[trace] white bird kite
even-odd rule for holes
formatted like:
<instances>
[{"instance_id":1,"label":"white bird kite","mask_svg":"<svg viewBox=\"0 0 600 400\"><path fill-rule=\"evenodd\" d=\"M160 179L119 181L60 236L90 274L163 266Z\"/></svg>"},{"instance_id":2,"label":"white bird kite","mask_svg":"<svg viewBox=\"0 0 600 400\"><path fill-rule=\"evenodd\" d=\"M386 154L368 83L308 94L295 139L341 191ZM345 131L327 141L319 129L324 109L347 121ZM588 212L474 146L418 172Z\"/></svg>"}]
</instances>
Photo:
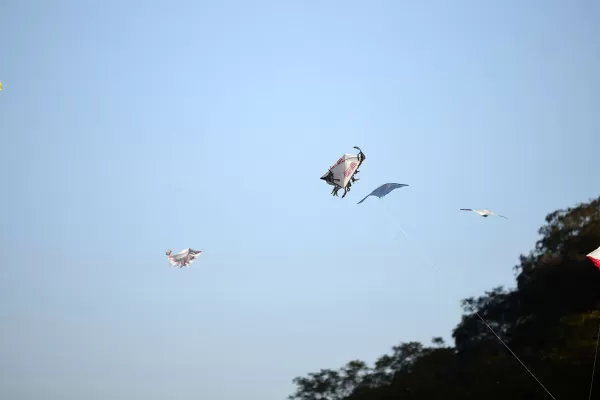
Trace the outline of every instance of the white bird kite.
<instances>
[{"instance_id":1,"label":"white bird kite","mask_svg":"<svg viewBox=\"0 0 600 400\"><path fill-rule=\"evenodd\" d=\"M480 210L467 208L463 208L459 210L468 211L472 211L478 214L483 217L494 216L498 216L503 218L508 219L507 217L497 214L491 210L485 209Z\"/></svg>"},{"instance_id":2,"label":"white bird kite","mask_svg":"<svg viewBox=\"0 0 600 400\"><path fill-rule=\"evenodd\" d=\"M169 263L172 265L180 268L187 267L189 268L190 264L203 252L201 251L197 251L190 248L187 248L176 254L171 256L172 252L170 249L167 249L166 255L167 255Z\"/></svg>"}]
</instances>

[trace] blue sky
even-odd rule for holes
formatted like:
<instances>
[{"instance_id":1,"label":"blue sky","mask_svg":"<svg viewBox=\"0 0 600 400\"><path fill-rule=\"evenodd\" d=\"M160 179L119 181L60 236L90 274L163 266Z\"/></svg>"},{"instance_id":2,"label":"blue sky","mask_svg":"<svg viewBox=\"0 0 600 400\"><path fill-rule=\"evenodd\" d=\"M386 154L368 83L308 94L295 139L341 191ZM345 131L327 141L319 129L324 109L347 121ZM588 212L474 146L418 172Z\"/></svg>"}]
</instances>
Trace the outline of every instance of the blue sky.
<instances>
[{"instance_id":1,"label":"blue sky","mask_svg":"<svg viewBox=\"0 0 600 400\"><path fill-rule=\"evenodd\" d=\"M14 400L55 399L282 399L293 391L292 378L358 358L371 362L401 341L448 337L461 314L459 301L501 284L512 286L519 255L532 249L546 213L597 197L600 89L600 7L592 1L440 1L170 1L59 1L4 1L0 6L0 80L5 84L0 96L0 251L0 397ZM318 179L337 158L358 144L368 156L354 189L345 199L330 197L330 187ZM169 268L164 252L188 247L206 251L189 270ZM370 198L359 206L358 200L386 181L410 184L381 200ZM459 212L459 208L492 208L510 220ZM407 238L385 214L384 207L407 233Z\"/></svg>"}]
</instances>

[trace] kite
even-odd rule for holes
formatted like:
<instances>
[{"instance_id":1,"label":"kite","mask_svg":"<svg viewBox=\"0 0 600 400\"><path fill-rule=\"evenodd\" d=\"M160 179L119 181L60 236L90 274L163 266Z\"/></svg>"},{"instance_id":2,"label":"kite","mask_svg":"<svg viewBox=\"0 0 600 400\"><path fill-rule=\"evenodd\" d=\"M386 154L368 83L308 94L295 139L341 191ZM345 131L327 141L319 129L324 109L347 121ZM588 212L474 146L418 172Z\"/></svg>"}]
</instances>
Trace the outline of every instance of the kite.
<instances>
[{"instance_id":1,"label":"kite","mask_svg":"<svg viewBox=\"0 0 600 400\"><path fill-rule=\"evenodd\" d=\"M364 161L366 157L362 151L358 146L354 146L354 148L359 150L359 155L345 154L340 158L339 158L335 165L328 170L320 179L325 181L328 184L334 186L334 188L331 193L334 196L338 196L337 193L340 189L344 189L344 193L342 196L343 199L350 190L352 183L360 179L354 177L355 174L359 172L358 169Z\"/></svg>"},{"instance_id":2,"label":"kite","mask_svg":"<svg viewBox=\"0 0 600 400\"><path fill-rule=\"evenodd\" d=\"M394 190L403 187L408 186L407 184L391 183L387 183L380 186L374 190L368 195L358 202L357 204L360 204L370 196L375 196L381 199L381 198L385 196Z\"/></svg>"},{"instance_id":3,"label":"kite","mask_svg":"<svg viewBox=\"0 0 600 400\"><path fill-rule=\"evenodd\" d=\"M598 268L600 268L600 247L597 248L597 249L586 255Z\"/></svg>"},{"instance_id":4,"label":"kite","mask_svg":"<svg viewBox=\"0 0 600 400\"><path fill-rule=\"evenodd\" d=\"M172 265L180 268L187 267L189 268L190 264L203 252L201 251L197 251L190 248L187 248L176 254L171 256L172 252L170 249L167 249L166 255L167 255L169 263Z\"/></svg>"},{"instance_id":5,"label":"kite","mask_svg":"<svg viewBox=\"0 0 600 400\"><path fill-rule=\"evenodd\" d=\"M467 211L471 211L475 212L481 216L483 217L487 217L491 215L494 216L498 216L503 218L508 219L507 217L497 214L494 212L490 210L486 209L479 210L467 208L463 208L459 210Z\"/></svg>"},{"instance_id":6,"label":"kite","mask_svg":"<svg viewBox=\"0 0 600 400\"><path fill-rule=\"evenodd\" d=\"M2 90L2 82L0 82L0 90Z\"/></svg>"}]
</instances>

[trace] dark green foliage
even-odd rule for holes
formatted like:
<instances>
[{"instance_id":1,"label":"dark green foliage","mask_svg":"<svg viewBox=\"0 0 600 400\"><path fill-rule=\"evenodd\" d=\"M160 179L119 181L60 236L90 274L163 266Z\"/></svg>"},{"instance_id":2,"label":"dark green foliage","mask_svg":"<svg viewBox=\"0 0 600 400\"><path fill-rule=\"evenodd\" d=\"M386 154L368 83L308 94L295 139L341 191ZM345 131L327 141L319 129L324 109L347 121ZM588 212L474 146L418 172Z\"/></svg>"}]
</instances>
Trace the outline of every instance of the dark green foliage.
<instances>
[{"instance_id":1,"label":"dark green foliage","mask_svg":"<svg viewBox=\"0 0 600 400\"><path fill-rule=\"evenodd\" d=\"M600 319L600 271L584 256L600 245L600 197L577 207L553 212L546 217L547 224L539 230L541 238L529 255L520 257L520 264L515 269L517 273L517 288L511 291L495 288L476 299L465 299L462 304L466 313L453 332L454 346L446 346L441 338L434 338L429 348L415 341L392 347L392 353L380 357L372 367L361 361L352 361L338 371L326 370L294 380L298 388L289 400L434 400L485 400L553 399L588 399ZM472 310L476 311L547 389L549 394L516 359ZM592 399L600 399L600 361L597 368Z\"/></svg>"}]
</instances>

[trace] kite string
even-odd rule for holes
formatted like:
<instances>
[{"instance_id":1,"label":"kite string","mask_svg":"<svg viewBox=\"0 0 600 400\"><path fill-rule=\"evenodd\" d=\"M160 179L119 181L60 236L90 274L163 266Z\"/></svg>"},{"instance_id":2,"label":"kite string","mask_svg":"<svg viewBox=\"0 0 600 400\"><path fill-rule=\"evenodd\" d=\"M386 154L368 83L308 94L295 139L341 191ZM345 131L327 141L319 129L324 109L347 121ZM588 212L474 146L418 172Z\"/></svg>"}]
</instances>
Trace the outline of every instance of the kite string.
<instances>
[{"instance_id":1,"label":"kite string","mask_svg":"<svg viewBox=\"0 0 600 400\"><path fill-rule=\"evenodd\" d=\"M388 213L387 208L385 205L385 202L381 202L383 203L383 209L386 214L390 220L392 220L399 228L404 234L407 238L408 236L406 233L395 220L392 216Z\"/></svg>"},{"instance_id":2,"label":"kite string","mask_svg":"<svg viewBox=\"0 0 600 400\"><path fill-rule=\"evenodd\" d=\"M496 337L502 344L515 358L527 371L538 383L550 396L552 399L557 400L552 394L545 386L521 360L510 348L500 337L478 312L468 302L466 303L473 313L475 313L478 317ZM408 236L396 221L391 216L384 205L383 207L384 211L391 221L395 223L402 231L407 238ZM441 272L435 265L431 264L436 271ZM599 334L598 338L600 339L600 326L599 329ZM590 395L591 397L591 390ZM598 348L598 342L597 345ZM593 382L593 376L592 379Z\"/></svg>"},{"instance_id":3,"label":"kite string","mask_svg":"<svg viewBox=\"0 0 600 400\"><path fill-rule=\"evenodd\" d=\"M593 385L595 370L596 361L597 357L598 349L598 345L600 341L600 324L599 322L598 331L595 353L593 365L592 375L590 385L589 400L591 400Z\"/></svg>"}]
</instances>

